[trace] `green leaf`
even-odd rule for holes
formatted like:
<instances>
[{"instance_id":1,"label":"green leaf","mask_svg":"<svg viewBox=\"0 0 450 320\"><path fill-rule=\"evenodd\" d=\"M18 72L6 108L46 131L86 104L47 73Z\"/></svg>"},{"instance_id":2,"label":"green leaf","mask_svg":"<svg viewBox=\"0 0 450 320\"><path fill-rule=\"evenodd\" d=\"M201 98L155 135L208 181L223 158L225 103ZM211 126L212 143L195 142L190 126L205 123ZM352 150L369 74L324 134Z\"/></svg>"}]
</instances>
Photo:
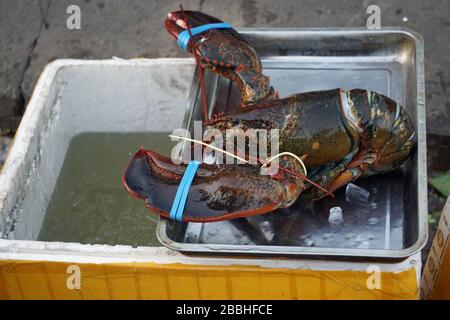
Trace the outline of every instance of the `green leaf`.
<instances>
[{"instance_id":1,"label":"green leaf","mask_svg":"<svg viewBox=\"0 0 450 320\"><path fill-rule=\"evenodd\" d=\"M447 171L435 177L430 180L431 185L436 189L443 195L447 198L450 194L450 171Z\"/></svg>"},{"instance_id":2,"label":"green leaf","mask_svg":"<svg viewBox=\"0 0 450 320\"><path fill-rule=\"evenodd\" d=\"M428 218L428 223L433 227L435 227L440 219L440 217L442 213L442 211L436 211L429 213Z\"/></svg>"}]
</instances>

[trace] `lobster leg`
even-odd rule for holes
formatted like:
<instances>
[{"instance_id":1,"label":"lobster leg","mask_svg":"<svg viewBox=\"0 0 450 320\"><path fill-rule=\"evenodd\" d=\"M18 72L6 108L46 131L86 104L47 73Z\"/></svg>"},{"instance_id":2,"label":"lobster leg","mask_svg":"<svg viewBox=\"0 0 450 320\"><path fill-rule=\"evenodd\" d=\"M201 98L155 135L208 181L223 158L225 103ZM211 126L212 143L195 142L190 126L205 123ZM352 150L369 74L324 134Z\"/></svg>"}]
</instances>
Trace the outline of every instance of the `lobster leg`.
<instances>
[{"instance_id":1,"label":"lobster leg","mask_svg":"<svg viewBox=\"0 0 450 320\"><path fill-rule=\"evenodd\" d=\"M353 169L348 169L344 171L338 176L328 184L324 187L331 192L335 191L341 187L357 179L361 176L362 172L359 168L351 168ZM317 199L318 199L326 195L322 193Z\"/></svg>"},{"instance_id":2,"label":"lobster leg","mask_svg":"<svg viewBox=\"0 0 450 320\"><path fill-rule=\"evenodd\" d=\"M357 178L356 177L357 173L353 171L347 170L347 167L342 163L340 163L332 168L326 168L322 174L314 174L313 179L319 184L327 190L332 193L339 188L345 184ZM305 193L306 197L305 198L316 200L321 198L327 194L319 189L311 189L310 194Z\"/></svg>"}]
</instances>

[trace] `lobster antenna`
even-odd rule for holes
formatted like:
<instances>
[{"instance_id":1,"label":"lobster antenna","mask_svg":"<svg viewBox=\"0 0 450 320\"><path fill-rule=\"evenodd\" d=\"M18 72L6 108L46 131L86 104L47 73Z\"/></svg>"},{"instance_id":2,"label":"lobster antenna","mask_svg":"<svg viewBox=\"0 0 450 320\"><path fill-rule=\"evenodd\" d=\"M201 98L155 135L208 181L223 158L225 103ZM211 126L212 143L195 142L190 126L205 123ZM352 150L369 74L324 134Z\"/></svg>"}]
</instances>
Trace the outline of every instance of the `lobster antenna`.
<instances>
[{"instance_id":1,"label":"lobster antenna","mask_svg":"<svg viewBox=\"0 0 450 320\"><path fill-rule=\"evenodd\" d=\"M299 178L308 182L315 187L321 190L329 196L332 197L334 197L333 193L332 193L305 175L303 175L292 170L290 170L280 165L277 167L282 171L286 173L288 173ZM264 164L265 163L264 160L257 158L253 158ZM306 155L302 156L304 157L308 156ZM251 157L250 154L249 157Z\"/></svg>"},{"instance_id":2,"label":"lobster antenna","mask_svg":"<svg viewBox=\"0 0 450 320\"><path fill-rule=\"evenodd\" d=\"M200 63L200 60L195 50L193 50L193 54L196 61L197 68L199 76L199 80L201 89L202 101L203 105L203 109L204 123L207 124L209 123L207 105L205 89L205 84L203 76L203 69ZM188 22L187 17L184 10L182 5L180 3L180 8L182 12L187 30L191 38L192 38L192 34L190 26Z\"/></svg>"},{"instance_id":3,"label":"lobster antenna","mask_svg":"<svg viewBox=\"0 0 450 320\"><path fill-rule=\"evenodd\" d=\"M334 197L333 193L332 193L317 183L307 177L300 174L296 172L283 167L279 166L279 169L285 172L300 178L308 182L312 185L326 193L328 196L333 197Z\"/></svg>"},{"instance_id":4,"label":"lobster antenna","mask_svg":"<svg viewBox=\"0 0 450 320\"><path fill-rule=\"evenodd\" d=\"M212 145L206 143L202 141L197 140L185 137L172 135L169 135L169 137L179 139L196 143L203 145L208 148L212 149L230 156L242 161L245 163L249 163L249 161L245 160L245 159L227 151Z\"/></svg>"},{"instance_id":5,"label":"lobster antenna","mask_svg":"<svg viewBox=\"0 0 450 320\"><path fill-rule=\"evenodd\" d=\"M267 159L267 163L263 164L263 167L266 167L269 163L283 155L288 155L294 157L301 165L304 172L305 176L307 176L307 170L305 165L302 159L296 155L290 152L282 152L272 157Z\"/></svg>"}]
</instances>

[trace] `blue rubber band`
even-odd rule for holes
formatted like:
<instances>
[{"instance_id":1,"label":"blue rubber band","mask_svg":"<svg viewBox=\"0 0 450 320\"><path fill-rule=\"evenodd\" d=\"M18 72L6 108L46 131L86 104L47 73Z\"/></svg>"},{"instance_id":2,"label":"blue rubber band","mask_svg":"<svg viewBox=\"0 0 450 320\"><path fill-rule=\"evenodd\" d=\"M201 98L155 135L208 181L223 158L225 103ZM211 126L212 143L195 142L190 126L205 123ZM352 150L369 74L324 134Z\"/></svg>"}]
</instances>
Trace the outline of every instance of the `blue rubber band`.
<instances>
[{"instance_id":1,"label":"blue rubber band","mask_svg":"<svg viewBox=\"0 0 450 320\"><path fill-rule=\"evenodd\" d=\"M213 23L191 28L191 32L193 36L208 30L215 29L227 29L232 28L230 24L222 22L223 23ZM183 30L178 36L178 45L185 50L186 50L188 43L190 39L190 35L188 30Z\"/></svg>"},{"instance_id":2,"label":"blue rubber band","mask_svg":"<svg viewBox=\"0 0 450 320\"><path fill-rule=\"evenodd\" d=\"M174 200L172 206L169 216L169 218L173 220L176 218L176 214L179 206L180 201L188 175L192 168L192 167L189 163L185 171L179 186Z\"/></svg>"},{"instance_id":3,"label":"blue rubber band","mask_svg":"<svg viewBox=\"0 0 450 320\"><path fill-rule=\"evenodd\" d=\"M189 192L190 187L200 164L199 162L195 161L192 165L191 171L189 173L188 179L189 179L186 183L180 200L177 212L175 216L175 220L182 221L182 218L187 199Z\"/></svg>"},{"instance_id":4,"label":"blue rubber band","mask_svg":"<svg viewBox=\"0 0 450 320\"><path fill-rule=\"evenodd\" d=\"M175 220L182 221L182 218L190 187L200 164L200 162L196 161L191 161L188 165L186 169L176 194L169 216L169 218Z\"/></svg>"}]
</instances>

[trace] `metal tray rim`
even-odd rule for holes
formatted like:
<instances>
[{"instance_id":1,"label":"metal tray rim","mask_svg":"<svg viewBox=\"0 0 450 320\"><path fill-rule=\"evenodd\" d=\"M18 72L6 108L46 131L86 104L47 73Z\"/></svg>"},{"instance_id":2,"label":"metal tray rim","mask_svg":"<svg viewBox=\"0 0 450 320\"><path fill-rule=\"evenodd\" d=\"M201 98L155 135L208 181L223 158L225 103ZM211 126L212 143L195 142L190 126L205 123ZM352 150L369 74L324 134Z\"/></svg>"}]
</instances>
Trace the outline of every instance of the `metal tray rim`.
<instances>
[{"instance_id":1,"label":"metal tray rim","mask_svg":"<svg viewBox=\"0 0 450 320\"><path fill-rule=\"evenodd\" d=\"M383 27L379 29L369 29L362 27L338 27L332 28L312 27L308 28L286 27L279 27L275 28L263 27L241 28L236 28L239 32L244 34L249 33L255 34L260 33L282 32L303 33L301 34L310 33L327 33L334 34L332 33L341 34L343 33L352 34L356 33L361 34L382 34L401 33L406 34L410 36L415 40L417 45L423 46L423 36L416 31L406 27L389 26L387 27Z\"/></svg>"},{"instance_id":2,"label":"metal tray rim","mask_svg":"<svg viewBox=\"0 0 450 320\"><path fill-rule=\"evenodd\" d=\"M400 249L361 249L339 248L316 248L289 246L251 245L245 246L245 251L242 246L218 244L201 245L193 243L181 243L174 241L167 236L167 218L159 218L156 232L158 240L167 247L178 251L187 252L250 254L259 254L282 255L288 256L299 255L315 256L319 255L328 256L338 256L384 258L404 258L415 254L424 247L428 239L427 208L428 199L427 194L426 126L425 99L424 66L424 40L420 34L410 29L402 27L390 27L374 30L362 28L351 28L341 27L339 28L239 28L238 30L244 34L251 33L270 33L274 32L313 33L349 34L358 33L368 34L393 33L403 33L412 38L415 43L416 57L415 63L417 100L416 104L417 124L417 150L418 154L417 167L418 173L417 177L418 215L418 236L416 242L408 248ZM186 111L189 112L189 106L196 89L191 87ZM191 116L186 113L186 117Z\"/></svg>"}]
</instances>

